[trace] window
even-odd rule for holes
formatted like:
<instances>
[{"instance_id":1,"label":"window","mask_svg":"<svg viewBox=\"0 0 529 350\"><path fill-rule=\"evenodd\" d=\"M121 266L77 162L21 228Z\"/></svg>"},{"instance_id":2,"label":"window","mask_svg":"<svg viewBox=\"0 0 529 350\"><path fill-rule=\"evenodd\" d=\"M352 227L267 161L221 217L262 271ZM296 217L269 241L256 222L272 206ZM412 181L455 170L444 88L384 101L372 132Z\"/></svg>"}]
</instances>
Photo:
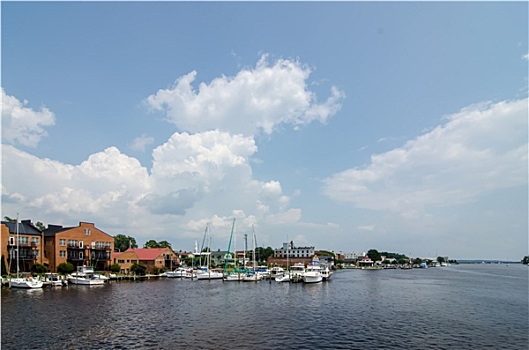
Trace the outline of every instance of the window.
<instances>
[{"instance_id":1,"label":"window","mask_svg":"<svg viewBox=\"0 0 529 350\"><path fill-rule=\"evenodd\" d=\"M79 248L83 248L83 241L79 241Z\"/></svg>"},{"instance_id":2,"label":"window","mask_svg":"<svg viewBox=\"0 0 529 350\"><path fill-rule=\"evenodd\" d=\"M118 259L118 263L122 264L126 261L120 259Z\"/></svg>"},{"instance_id":3,"label":"window","mask_svg":"<svg viewBox=\"0 0 529 350\"><path fill-rule=\"evenodd\" d=\"M20 237L19 238L19 244L28 244L29 240L28 241L28 237L24 236Z\"/></svg>"},{"instance_id":4,"label":"window","mask_svg":"<svg viewBox=\"0 0 529 350\"><path fill-rule=\"evenodd\" d=\"M84 230L85 235L90 235L91 234L91 230L86 228Z\"/></svg>"},{"instance_id":5,"label":"window","mask_svg":"<svg viewBox=\"0 0 529 350\"><path fill-rule=\"evenodd\" d=\"M9 237L9 245L14 245L15 243L15 238L13 237Z\"/></svg>"},{"instance_id":6,"label":"window","mask_svg":"<svg viewBox=\"0 0 529 350\"><path fill-rule=\"evenodd\" d=\"M38 237L32 237L31 241L33 245L34 244L37 245L39 244L39 240Z\"/></svg>"},{"instance_id":7,"label":"window","mask_svg":"<svg viewBox=\"0 0 529 350\"><path fill-rule=\"evenodd\" d=\"M66 251L62 250L59 251L59 255L61 258L65 258L66 256Z\"/></svg>"},{"instance_id":8,"label":"window","mask_svg":"<svg viewBox=\"0 0 529 350\"><path fill-rule=\"evenodd\" d=\"M83 259L83 252L79 252L79 259Z\"/></svg>"},{"instance_id":9,"label":"window","mask_svg":"<svg viewBox=\"0 0 529 350\"><path fill-rule=\"evenodd\" d=\"M59 242L60 246L66 246L66 240L64 239L60 239L60 244Z\"/></svg>"},{"instance_id":10,"label":"window","mask_svg":"<svg viewBox=\"0 0 529 350\"><path fill-rule=\"evenodd\" d=\"M37 257L39 256L39 250L37 249L38 250L34 250L33 253L34 256Z\"/></svg>"}]
</instances>

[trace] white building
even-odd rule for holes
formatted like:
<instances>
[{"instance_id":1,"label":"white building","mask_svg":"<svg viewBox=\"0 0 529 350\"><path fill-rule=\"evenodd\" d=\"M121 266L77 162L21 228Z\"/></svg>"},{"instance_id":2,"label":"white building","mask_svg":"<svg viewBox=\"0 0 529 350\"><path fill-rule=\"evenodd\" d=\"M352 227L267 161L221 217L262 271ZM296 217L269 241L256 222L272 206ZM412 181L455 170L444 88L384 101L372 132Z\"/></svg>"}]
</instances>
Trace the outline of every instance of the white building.
<instances>
[{"instance_id":1,"label":"white building","mask_svg":"<svg viewBox=\"0 0 529 350\"><path fill-rule=\"evenodd\" d=\"M287 258L287 254L289 258L309 258L315 255L315 250L314 246L310 247L295 247L292 241L289 243L283 243L283 247L278 249L274 249L274 257L279 258Z\"/></svg>"}]
</instances>

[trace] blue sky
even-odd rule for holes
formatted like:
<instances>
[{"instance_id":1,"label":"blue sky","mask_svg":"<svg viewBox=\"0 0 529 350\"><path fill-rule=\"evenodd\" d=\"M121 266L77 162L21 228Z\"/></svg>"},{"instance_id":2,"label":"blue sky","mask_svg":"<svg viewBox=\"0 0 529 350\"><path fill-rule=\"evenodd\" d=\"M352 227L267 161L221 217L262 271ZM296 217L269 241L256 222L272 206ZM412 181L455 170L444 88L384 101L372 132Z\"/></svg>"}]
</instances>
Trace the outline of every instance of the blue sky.
<instances>
[{"instance_id":1,"label":"blue sky","mask_svg":"<svg viewBox=\"0 0 529 350\"><path fill-rule=\"evenodd\" d=\"M191 250L209 222L213 248L226 249L232 220L235 216L237 234L250 233L254 225L259 245L278 247L287 239L299 246L308 245L339 252L361 252L372 248L415 256L445 255L454 258L520 259L528 253L527 121L528 33L528 8L526 2L401 2L289 2L197 2L2 2L2 216L27 218L47 224L75 225L87 220L111 235L124 234L135 237L140 245L150 239L168 240L176 250Z\"/></svg>"}]
</instances>

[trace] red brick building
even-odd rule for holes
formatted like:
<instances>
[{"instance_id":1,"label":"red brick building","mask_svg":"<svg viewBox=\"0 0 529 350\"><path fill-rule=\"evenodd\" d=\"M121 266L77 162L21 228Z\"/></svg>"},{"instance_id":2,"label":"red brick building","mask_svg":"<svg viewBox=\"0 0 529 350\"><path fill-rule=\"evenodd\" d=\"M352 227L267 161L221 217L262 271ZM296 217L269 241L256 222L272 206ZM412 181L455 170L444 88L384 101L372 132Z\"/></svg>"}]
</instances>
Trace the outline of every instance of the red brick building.
<instances>
[{"instance_id":1,"label":"red brick building","mask_svg":"<svg viewBox=\"0 0 529 350\"><path fill-rule=\"evenodd\" d=\"M134 263L141 264L147 267L147 273L153 273L156 269L161 270L174 270L180 263L178 256L169 246L165 248L130 248L123 252L118 252L114 253L113 262L119 264L121 269L121 273L128 274L131 272L131 268Z\"/></svg>"},{"instance_id":2,"label":"red brick building","mask_svg":"<svg viewBox=\"0 0 529 350\"><path fill-rule=\"evenodd\" d=\"M95 270L99 271L108 270L112 261L112 253L114 249L114 238L110 235L95 227L94 223L80 222L78 227L65 227L57 225L50 225L44 230L45 254L49 261L49 269L55 273L59 264L68 262L76 266L93 266Z\"/></svg>"}]
</instances>

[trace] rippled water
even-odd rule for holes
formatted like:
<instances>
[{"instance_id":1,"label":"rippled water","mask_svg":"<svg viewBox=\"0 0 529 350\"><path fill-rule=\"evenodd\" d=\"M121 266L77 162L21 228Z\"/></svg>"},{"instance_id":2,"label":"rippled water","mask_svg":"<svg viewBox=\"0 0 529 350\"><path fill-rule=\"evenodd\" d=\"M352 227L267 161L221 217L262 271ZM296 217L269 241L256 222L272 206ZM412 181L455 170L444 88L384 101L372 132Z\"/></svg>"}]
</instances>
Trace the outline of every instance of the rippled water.
<instances>
[{"instance_id":1,"label":"rippled water","mask_svg":"<svg viewBox=\"0 0 529 350\"><path fill-rule=\"evenodd\" d=\"M259 282L249 283L168 279L139 282L123 282L100 286L73 286L40 290L18 290L2 289L2 310L1 341L2 349L180 349L186 347L192 349L482 349L528 349L528 267L520 265L460 265L447 268L369 271L363 270L337 271L330 282L313 285Z\"/></svg>"}]
</instances>

